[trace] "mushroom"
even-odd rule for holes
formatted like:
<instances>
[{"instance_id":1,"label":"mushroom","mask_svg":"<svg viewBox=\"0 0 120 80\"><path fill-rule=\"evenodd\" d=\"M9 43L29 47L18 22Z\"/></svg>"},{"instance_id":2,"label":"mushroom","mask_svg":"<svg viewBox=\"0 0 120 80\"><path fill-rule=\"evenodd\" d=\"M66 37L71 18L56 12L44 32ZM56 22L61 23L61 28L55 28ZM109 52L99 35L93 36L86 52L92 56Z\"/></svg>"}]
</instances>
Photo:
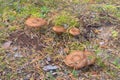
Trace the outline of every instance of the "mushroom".
<instances>
[{"instance_id":1,"label":"mushroom","mask_svg":"<svg viewBox=\"0 0 120 80\"><path fill-rule=\"evenodd\" d=\"M68 55L66 57L64 61L66 65L68 65L70 67L77 69L79 69L87 65L87 59L83 51L77 51L79 50L75 51L74 51Z\"/></svg>"},{"instance_id":2,"label":"mushroom","mask_svg":"<svg viewBox=\"0 0 120 80\"><path fill-rule=\"evenodd\" d=\"M80 30L79 29L74 27L75 28L71 28L69 31L70 34L74 36L76 36L80 34Z\"/></svg>"},{"instance_id":3,"label":"mushroom","mask_svg":"<svg viewBox=\"0 0 120 80\"><path fill-rule=\"evenodd\" d=\"M96 57L95 58L95 53L88 51L84 51L85 56L86 54L87 60L87 65L91 65L95 63Z\"/></svg>"},{"instance_id":4,"label":"mushroom","mask_svg":"<svg viewBox=\"0 0 120 80\"><path fill-rule=\"evenodd\" d=\"M31 28L33 27L38 28L45 25L46 24L48 23L43 19L41 18L36 18L30 17L32 18L28 18L25 22L26 25Z\"/></svg>"},{"instance_id":5,"label":"mushroom","mask_svg":"<svg viewBox=\"0 0 120 80\"><path fill-rule=\"evenodd\" d=\"M89 51L81 51L77 50L75 51L74 51L68 55L66 57L64 61L67 66L77 69L79 69L86 66L91 65L95 63L96 58L94 53Z\"/></svg>"},{"instance_id":6,"label":"mushroom","mask_svg":"<svg viewBox=\"0 0 120 80\"><path fill-rule=\"evenodd\" d=\"M53 31L59 34L60 34L66 31L66 29L62 26L55 26L51 29L53 29Z\"/></svg>"}]
</instances>

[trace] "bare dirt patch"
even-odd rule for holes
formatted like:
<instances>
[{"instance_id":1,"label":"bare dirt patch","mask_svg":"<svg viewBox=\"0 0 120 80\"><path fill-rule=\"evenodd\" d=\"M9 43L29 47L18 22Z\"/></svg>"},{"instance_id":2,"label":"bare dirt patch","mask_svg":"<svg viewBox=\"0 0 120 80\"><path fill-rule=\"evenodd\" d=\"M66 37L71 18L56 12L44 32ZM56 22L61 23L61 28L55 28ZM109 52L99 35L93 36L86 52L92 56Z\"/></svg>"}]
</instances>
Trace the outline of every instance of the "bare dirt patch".
<instances>
[{"instance_id":1,"label":"bare dirt patch","mask_svg":"<svg viewBox=\"0 0 120 80\"><path fill-rule=\"evenodd\" d=\"M14 43L12 44L17 45L21 47L33 48L37 50L44 48L45 44L43 44L44 38L41 38L40 35L36 36L31 36L30 34L26 33L24 32L26 31L17 31L12 33L11 32L9 39Z\"/></svg>"}]
</instances>

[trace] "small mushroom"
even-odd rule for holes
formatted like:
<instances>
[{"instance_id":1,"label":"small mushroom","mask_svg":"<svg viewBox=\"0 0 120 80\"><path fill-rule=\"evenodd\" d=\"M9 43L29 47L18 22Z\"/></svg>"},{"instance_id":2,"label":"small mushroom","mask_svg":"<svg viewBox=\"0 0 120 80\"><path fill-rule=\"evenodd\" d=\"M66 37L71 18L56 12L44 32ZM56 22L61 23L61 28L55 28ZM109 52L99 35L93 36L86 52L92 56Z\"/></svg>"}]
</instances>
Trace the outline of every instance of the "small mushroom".
<instances>
[{"instance_id":1,"label":"small mushroom","mask_svg":"<svg viewBox=\"0 0 120 80\"><path fill-rule=\"evenodd\" d=\"M85 56L86 54L87 60L87 65L91 65L95 63L96 57L95 58L95 53L88 51L84 51Z\"/></svg>"},{"instance_id":2,"label":"small mushroom","mask_svg":"<svg viewBox=\"0 0 120 80\"><path fill-rule=\"evenodd\" d=\"M66 31L66 29L64 27L60 26L55 26L51 29L53 29L53 31L59 34L60 34Z\"/></svg>"},{"instance_id":3,"label":"small mushroom","mask_svg":"<svg viewBox=\"0 0 120 80\"><path fill-rule=\"evenodd\" d=\"M84 53L82 52L84 51L80 51L76 50L78 51L74 51L68 55L66 57L64 61L66 65L68 65L70 67L77 69L79 69L87 65L87 59Z\"/></svg>"},{"instance_id":4,"label":"small mushroom","mask_svg":"<svg viewBox=\"0 0 120 80\"><path fill-rule=\"evenodd\" d=\"M25 22L26 25L31 28L33 27L38 28L47 24L47 23L44 19L40 18L36 18L30 17L32 18L28 18Z\"/></svg>"},{"instance_id":5,"label":"small mushroom","mask_svg":"<svg viewBox=\"0 0 120 80\"><path fill-rule=\"evenodd\" d=\"M75 28L71 28L69 31L70 34L74 36L76 36L80 34L80 30L79 29L74 27Z\"/></svg>"}]
</instances>

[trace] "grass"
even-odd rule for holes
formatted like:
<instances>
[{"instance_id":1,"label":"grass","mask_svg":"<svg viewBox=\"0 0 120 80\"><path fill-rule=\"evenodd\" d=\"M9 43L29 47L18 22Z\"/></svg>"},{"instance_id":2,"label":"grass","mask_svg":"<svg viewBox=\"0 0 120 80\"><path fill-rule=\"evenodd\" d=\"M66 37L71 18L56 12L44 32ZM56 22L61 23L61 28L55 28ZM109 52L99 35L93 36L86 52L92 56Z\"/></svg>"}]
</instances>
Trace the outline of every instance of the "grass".
<instances>
[{"instance_id":1,"label":"grass","mask_svg":"<svg viewBox=\"0 0 120 80\"><path fill-rule=\"evenodd\" d=\"M40 17L45 18L48 12L49 12L49 8L46 7L46 6L42 6L44 7L41 7L41 10Z\"/></svg>"},{"instance_id":2,"label":"grass","mask_svg":"<svg viewBox=\"0 0 120 80\"><path fill-rule=\"evenodd\" d=\"M78 78L78 74L77 70L73 70L72 73L72 75L76 78Z\"/></svg>"},{"instance_id":3,"label":"grass","mask_svg":"<svg viewBox=\"0 0 120 80\"><path fill-rule=\"evenodd\" d=\"M90 10L100 13L106 13L112 15L117 18L120 19L120 17L119 12L120 14L119 8L117 8L117 6L110 4L93 4L90 9Z\"/></svg>"},{"instance_id":4,"label":"grass","mask_svg":"<svg viewBox=\"0 0 120 80\"><path fill-rule=\"evenodd\" d=\"M112 63L119 69L120 69L120 58L116 58Z\"/></svg>"},{"instance_id":5,"label":"grass","mask_svg":"<svg viewBox=\"0 0 120 80\"><path fill-rule=\"evenodd\" d=\"M118 36L118 32L114 30L112 32L112 37L115 38Z\"/></svg>"}]
</instances>

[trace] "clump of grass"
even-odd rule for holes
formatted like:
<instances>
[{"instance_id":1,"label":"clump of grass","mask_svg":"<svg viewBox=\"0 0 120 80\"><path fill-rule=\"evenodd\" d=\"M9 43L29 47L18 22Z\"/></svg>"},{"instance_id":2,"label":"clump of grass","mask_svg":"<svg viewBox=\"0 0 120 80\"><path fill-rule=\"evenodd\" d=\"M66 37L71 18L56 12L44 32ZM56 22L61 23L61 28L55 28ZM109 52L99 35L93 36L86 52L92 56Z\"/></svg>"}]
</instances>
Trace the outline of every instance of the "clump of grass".
<instances>
[{"instance_id":1,"label":"clump of grass","mask_svg":"<svg viewBox=\"0 0 120 80\"><path fill-rule=\"evenodd\" d=\"M116 13L117 11L117 10L116 6L112 5L104 5L103 8L105 11L112 13Z\"/></svg>"},{"instance_id":2,"label":"clump of grass","mask_svg":"<svg viewBox=\"0 0 120 80\"><path fill-rule=\"evenodd\" d=\"M112 32L112 37L115 38L118 36L118 32L114 30Z\"/></svg>"},{"instance_id":3,"label":"clump of grass","mask_svg":"<svg viewBox=\"0 0 120 80\"><path fill-rule=\"evenodd\" d=\"M51 72L48 72L47 75L50 80L55 80L55 79Z\"/></svg>"},{"instance_id":4,"label":"clump of grass","mask_svg":"<svg viewBox=\"0 0 120 80\"><path fill-rule=\"evenodd\" d=\"M96 64L101 67L105 67L106 66L103 61L100 57L97 57Z\"/></svg>"},{"instance_id":5,"label":"clump of grass","mask_svg":"<svg viewBox=\"0 0 120 80\"><path fill-rule=\"evenodd\" d=\"M7 34L5 30L1 31L0 29L0 43L4 42L6 40L7 36Z\"/></svg>"},{"instance_id":6,"label":"clump of grass","mask_svg":"<svg viewBox=\"0 0 120 80\"><path fill-rule=\"evenodd\" d=\"M100 5L102 4L96 4L98 5L93 5L91 6L91 10L99 12L104 12L102 11L109 13L117 13L117 11L118 11L116 6L112 5L104 4Z\"/></svg>"},{"instance_id":7,"label":"clump of grass","mask_svg":"<svg viewBox=\"0 0 120 80\"><path fill-rule=\"evenodd\" d=\"M80 1L78 0L73 0L74 5L75 4L79 4Z\"/></svg>"},{"instance_id":8,"label":"clump of grass","mask_svg":"<svg viewBox=\"0 0 120 80\"><path fill-rule=\"evenodd\" d=\"M76 18L72 16L68 13L67 12L63 12L61 13L54 18L53 23L56 25L61 26L66 25L71 27L72 26L78 26L79 24L77 18Z\"/></svg>"},{"instance_id":9,"label":"clump of grass","mask_svg":"<svg viewBox=\"0 0 120 80\"><path fill-rule=\"evenodd\" d=\"M14 31L16 31L18 28L18 26L10 26L9 29L11 32Z\"/></svg>"},{"instance_id":10,"label":"clump of grass","mask_svg":"<svg viewBox=\"0 0 120 80\"><path fill-rule=\"evenodd\" d=\"M83 0L80 2L85 3L89 3L91 1L89 0Z\"/></svg>"},{"instance_id":11,"label":"clump of grass","mask_svg":"<svg viewBox=\"0 0 120 80\"><path fill-rule=\"evenodd\" d=\"M40 18L41 17L43 18L46 17L47 13L49 12L49 8L46 7L46 6L44 6L42 7L41 8Z\"/></svg>"},{"instance_id":12,"label":"clump of grass","mask_svg":"<svg viewBox=\"0 0 120 80\"><path fill-rule=\"evenodd\" d=\"M78 74L77 70L72 70L72 72L71 72L74 77L77 78L78 78Z\"/></svg>"},{"instance_id":13,"label":"clump of grass","mask_svg":"<svg viewBox=\"0 0 120 80\"><path fill-rule=\"evenodd\" d=\"M40 17L40 8L38 7L33 6L35 7L31 6L33 5L27 5L29 6L25 6L20 9L18 16L20 16L21 17L30 15L36 17Z\"/></svg>"},{"instance_id":14,"label":"clump of grass","mask_svg":"<svg viewBox=\"0 0 120 80\"><path fill-rule=\"evenodd\" d=\"M52 7L53 8L57 6L56 2L57 3L58 2L59 3L61 1L57 0L41 0L40 3L42 6Z\"/></svg>"},{"instance_id":15,"label":"clump of grass","mask_svg":"<svg viewBox=\"0 0 120 80\"><path fill-rule=\"evenodd\" d=\"M16 19L16 12L12 10L9 10L9 8L5 8L2 15L2 20L4 21L9 20L10 22Z\"/></svg>"},{"instance_id":16,"label":"clump of grass","mask_svg":"<svg viewBox=\"0 0 120 80\"><path fill-rule=\"evenodd\" d=\"M73 42L67 46L70 48L68 49L73 50L84 50L85 46L84 44L77 42Z\"/></svg>"},{"instance_id":17,"label":"clump of grass","mask_svg":"<svg viewBox=\"0 0 120 80\"><path fill-rule=\"evenodd\" d=\"M112 63L119 69L120 69L120 58L116 58Z\"/></svg>"}]
</instances>

